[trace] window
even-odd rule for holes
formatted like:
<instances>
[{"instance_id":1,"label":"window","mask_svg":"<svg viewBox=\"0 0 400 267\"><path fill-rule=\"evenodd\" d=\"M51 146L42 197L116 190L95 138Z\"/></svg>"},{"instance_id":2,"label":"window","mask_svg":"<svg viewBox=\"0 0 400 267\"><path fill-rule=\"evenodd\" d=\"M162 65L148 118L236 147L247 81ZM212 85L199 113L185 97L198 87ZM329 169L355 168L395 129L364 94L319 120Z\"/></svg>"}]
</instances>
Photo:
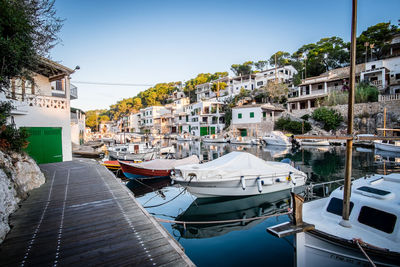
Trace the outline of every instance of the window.
<instances>
[{"instance_id":1,"label":"window","mask_svg":"<svg viewBox=\"0 0 400 267\"><path fill-rule=\"evenodd\" d=\"M376 68L376 65L372 65L371 68L372 70Z\"/></svg>"},{"instance_id":2,"label":"window","mask_svg":"<svg viewBox=\"0 0 400 267\"><path fill-rule=\"evenodd\" d=\"M258 83L257 81L257 86L262 86L263 85L263 81L259 81Z\"/></svg>"},{"instance_id":3,"label":"window","mask_svg":"<svg viewBox=\"0 0 400 267\"><path fill-rule=\"evenodd\" d=\"M330 201L327 208L327 212L332 213L339 216L342 216L343 200L341 199L335 198L333 197ZM351 214L352 209L354 205L354 203L352 202L350 202L350 210L349 214Z\"/></svg>"},{"instance_id":4,"label":"window","mask_svg":"<svg viewBox=\"0 0 400 267\"><path fill-rule=\"evenodd\" d=\"M285 70L285 74L288 74L288 72L289 71Z\"/></svg>"},{"instance_id":5,"label":"window","mask_svg":"<svg viewBox=\"0 0 400 267\"><path fill-rule=\"evenodd\" d=\"M247 85L245 85L244 88L247 88Z\"/></svg>"},{"instance_id":6,"label":"window","mask_svg":"<svg viewBox=\"0 0 400 267\"><path fill-rule=\"evenodd\" d=\"M335 88L337 85L338 87L338 83L334 83Z\"/></svg>"},{"instance_id":7,"label":"window","mask_svg":"<svg viewBox=\"0 0 400 267\"><path fill-rule=\"evenodd\" d=\"M263 114L263 118L266 118L266 112L264 110Z\"/></svg>"},{"instance_id":8,"label":"window","mask_svg":"<svg viewBox=\"0 0 400 267\"><path fill-rule=\"evenodd\" d=\"M322 89L322 85L318 85L318 89Z\"/></svg>"},{"instance_id":9,"label":"window","mask_svg":"<svg viewBox=\"0 0 400 267\"><path fill-rule=\"evenodd\" d=\"M395 76L398 81L400 78L400 73L397 73Z\"/></svg>"},{"instance_id":10,"label":"window","mask_svg":"<svg viewBox=\"0 0 400 267\"><path fill-rule=\"evenodd\" d=\"M394 229L396 223L397 217L396 215L372 208L367 206L363 206L361 209L358 219L359 222L363 224L367 225L371 227L387 233L392 233Z\"/></svg>"},{"instance_id":11,"label":"window","mask_svg":"<svg viewBox=\"0 0 400 267\"><path fill-rule=\"evenodd\" d=\"M179 116L179 120L182 120L182 118L183 117Z\"/></svg>"},{"instance_id":12,"label":"window","mask_svg":"<svg viewBox=\"0 0 400 267\"><path fill-rule=\"evenodd\" d=\"M390 194L390 192L385 190L378 189L366 186L363 186L356 189L358 190L374 194L378 195L383 196Z\"/></svg>"},{"instance_id":13,"label":"window","mask_svg":"<svg viewBox=\"0 0 400 267\"><path fill-rule=\"evenodd\" d=\"M238 113L238 119L241 119L242 117L242 113Z\"/></svg>"},{"instance_id":14,"label":"window","mask_svg":"<svg viewBox=\"0 0 400 267\"><path fill-rule=\"evenodd\" d=\"M250 112L250 118L254 118L254 112Z\"/></svg>"}]
</instances>

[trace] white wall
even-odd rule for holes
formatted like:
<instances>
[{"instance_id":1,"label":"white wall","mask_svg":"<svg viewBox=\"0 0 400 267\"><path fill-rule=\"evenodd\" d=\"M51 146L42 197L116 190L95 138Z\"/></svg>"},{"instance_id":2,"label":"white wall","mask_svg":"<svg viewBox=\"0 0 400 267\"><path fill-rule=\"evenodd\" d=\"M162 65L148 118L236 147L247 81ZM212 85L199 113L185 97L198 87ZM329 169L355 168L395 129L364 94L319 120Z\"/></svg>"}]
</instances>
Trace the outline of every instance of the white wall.
<instances>
[{"instance_id":1,"label":"white wall","mask_svg":"<svg viewBox=\"0 0 400 267\"><path fill-rule=\"evenodd\" d=\"M261 123L262 116L262 112L261 107L248 107L246 108L236 108L232 109L232 124L259 123ZM254 118L250 118L250 113L254 111ZM242 118L240 120L238 117L239 112L240 113L242 114Z\"/></svg>"},{"instance_id":2,"label":"white wall","mask_svg":"<svg viewBox=\"0 0 400 267\"><path fill-rule=\"evenodd\" d=\"M34 106L27 106L23 109L27 111L27 114L21 115L14 115L14 120L17 127L62 127L62 143L63 161L67 161L72 160L71 136L70 117L70 112L69 101L66 109L50 108L45 108Z\"/></svg>"}]
</instances>

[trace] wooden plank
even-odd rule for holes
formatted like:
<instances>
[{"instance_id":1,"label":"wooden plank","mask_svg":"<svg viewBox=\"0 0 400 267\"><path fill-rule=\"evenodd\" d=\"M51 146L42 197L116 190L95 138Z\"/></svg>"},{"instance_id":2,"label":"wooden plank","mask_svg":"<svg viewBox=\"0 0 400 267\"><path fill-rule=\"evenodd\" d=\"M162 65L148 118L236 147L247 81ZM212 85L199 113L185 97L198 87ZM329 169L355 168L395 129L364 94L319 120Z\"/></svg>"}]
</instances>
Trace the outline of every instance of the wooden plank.
<instances>
[{"instance_id":1,"label":"wooden plank","mask_svg":"<svg viewBox=\"0 0 400 267\"><path fill-rule=\"evenodd\" d=\"M290 222L287 222L280 224L267 228L267 231L271 234L275 236L280 238L298 233L313 230L315 229L315 226L311 224L305 223L300 224L296 225Z\"/></svg>"},{"instance_id":2,"label":"wooden plank","mask_svg":"<svg viewBox=\"0 0 400 267\"><path fill-rule=\"evenodd\" d=\"M129 192L107 169L92 162L75 161L59 163L44 164L40 166L45 173L47 181L45 185L31 192L31 197L22 203L22 208L9 218L13 228L0 248L0 262L4 265L21 265L22 263L30 265L69 265L73 264L82 265L131 265L152 266L156 261L158 265L193 266L193 264L165 231L140 205Z\"/></svg>"}]
</instances>

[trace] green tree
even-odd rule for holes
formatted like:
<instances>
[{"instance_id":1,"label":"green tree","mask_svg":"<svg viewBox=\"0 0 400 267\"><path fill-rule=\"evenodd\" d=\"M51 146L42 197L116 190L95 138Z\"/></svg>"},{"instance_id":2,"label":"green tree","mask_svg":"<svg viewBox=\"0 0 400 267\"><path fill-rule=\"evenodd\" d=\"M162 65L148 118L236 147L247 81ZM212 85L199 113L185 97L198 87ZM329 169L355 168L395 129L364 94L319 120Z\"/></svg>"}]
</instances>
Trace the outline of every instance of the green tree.
<instances>
[{"instance_id":1,"label":"green tree","mask_svg":"<svg viewBox=\"0 0 400 267\"><path fill-rule=\"evenodd\" d=\"M290 53L283 51L278 51L271 56L269 60L269 64L274 67L277 65L277 67L281 67L283 66L290 65L291 63L291 57ZM276 62L275 61L275 54L276 56ZM276 64L274 63L278 63Z\"/></svg>"},{"instance_id":2,"label":"green tree","mask_svg":"<svg viewBox=\"0 0 400 267\"><path fill-rule=\"evenodd\" d=\"M231 65L231 71L237 76L242 76L251 74L253 71L252 69L254 65L254 62L252 61L248 61L241 64L235 64Z\"/></svg>"},{"instance_id":3,"label":"green tree","mask_svg":"<svg viewBox=\"0 0 400 267\"><path fill-rule=\"evenodd\" d=\"M5 151L10 150L19 152L28 145L27 139L29 135L27 131L23 129L17 129L14 125L7 123L7 118L11 116L11 109L13 108L10 102L1 102L0 105L0 150Z\"/></svg>"},{"instance_id":4,"label":"green tree","mask_svg":"<svg viewBox=\"0 0 400 267\"><path fill-rule=\"evenodd\" d=\"M86 112L86 126L91 128L94 131L98 129L96 127L102 122L110 121L110 119L108 115L107 114L107 110L103 109L103 110L96 109L98 110L90 110Z\"/></svg>"},{"instance_id":5,"label":"green tree","mask_svg":"<svg viewBox=\"0 0 400 267\"><path fill-rule=\"evenodd\" d=\"M0 90L9 87L9 82L12 77L24 77L32 82L32 71L37 70L41 56L47 56L49 51L56 43L58 39L57 34L62 26L62 20L56 16L54 5L54 1L50 0L0 0L0 59L1 63L0 74Z\"/></svg>"},{"instance_id":6,"label":"green tree","mask_svg":"<svg viewBox=\"0 0 400 267\"><path fill-rule=\"evenodd\" d=\"M268 61L258 61L254 63L255 68L260 71L263 71L268 65Z\"/></svg>"},{"instance_id":7,"label":"green tree","mask_svg":"<svg viewBox=\"0 0 400 267\"><path fill-rule=\"evenodd\" d=\"M391 25L390 22L386 23L382 22L372 26L368 27L367 30L363 31L357 39L357 57L359 62L365 62L365 54L366 50L364 45L367 41L369 44L373 44L372 54L378 59L381 59L385 53L387 53L390 46L390 42L395 34L399 33L400 31L399 27L395 25ZM370 49L369 47L367 53L370 54Z\"/></svg>"}]
</instances>

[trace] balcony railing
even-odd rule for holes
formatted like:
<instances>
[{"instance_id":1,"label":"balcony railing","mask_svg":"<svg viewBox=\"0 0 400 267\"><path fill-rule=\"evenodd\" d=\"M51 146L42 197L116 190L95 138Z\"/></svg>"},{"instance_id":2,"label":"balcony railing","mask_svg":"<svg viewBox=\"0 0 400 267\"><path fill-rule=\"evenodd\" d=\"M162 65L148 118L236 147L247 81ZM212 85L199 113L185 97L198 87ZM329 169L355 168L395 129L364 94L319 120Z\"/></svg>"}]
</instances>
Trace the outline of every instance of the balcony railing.
<instances>
[{"instance_id":1,"label":"balcony railing","mask_svg":"<svg viewBox=\"0 0 400 267\"><path fill-rule=\"evenodd\" d=\"M70 87L70 99L73 100L78 98L77 87L71 84Z\"/></svg>"},{"instance_id":2,"label":"balcony railing","mask_svg":"<svg viewBox=\"0 0 400 267\"><path fill-rule=\"evenodd\" d=\"M378 88L378 89L382 89L383 88L382 85L382 80L376 80L374 81L370 81L370 84Z\"/></svg>"},{"instance_id":3,"label":"balcony railing","mask_svg":"<svg viewBox=\"0 0 400 267\"><path fill-rule=\"evenodd\" d=\"M32 106L44 108L63 109L67 109L68 105L67 104L67 100L64 98L49 96L34 95L28 94L21 94L13 93L7 90L6 94L6 98L14 100L19 102L24 105L28 106Z\"/></svg>"},{"instance_id":4,"label":"balcony railing","mask_svg":"<svg viewBox=\"0 0 400 267\"><path fill-rule=\"evenodd\" d=\"M400 100L400 94L392 94L390 95L379 95L378 97L378 101L380 102L389 101L396 100Z\"/></svg>"}]
</instances>

